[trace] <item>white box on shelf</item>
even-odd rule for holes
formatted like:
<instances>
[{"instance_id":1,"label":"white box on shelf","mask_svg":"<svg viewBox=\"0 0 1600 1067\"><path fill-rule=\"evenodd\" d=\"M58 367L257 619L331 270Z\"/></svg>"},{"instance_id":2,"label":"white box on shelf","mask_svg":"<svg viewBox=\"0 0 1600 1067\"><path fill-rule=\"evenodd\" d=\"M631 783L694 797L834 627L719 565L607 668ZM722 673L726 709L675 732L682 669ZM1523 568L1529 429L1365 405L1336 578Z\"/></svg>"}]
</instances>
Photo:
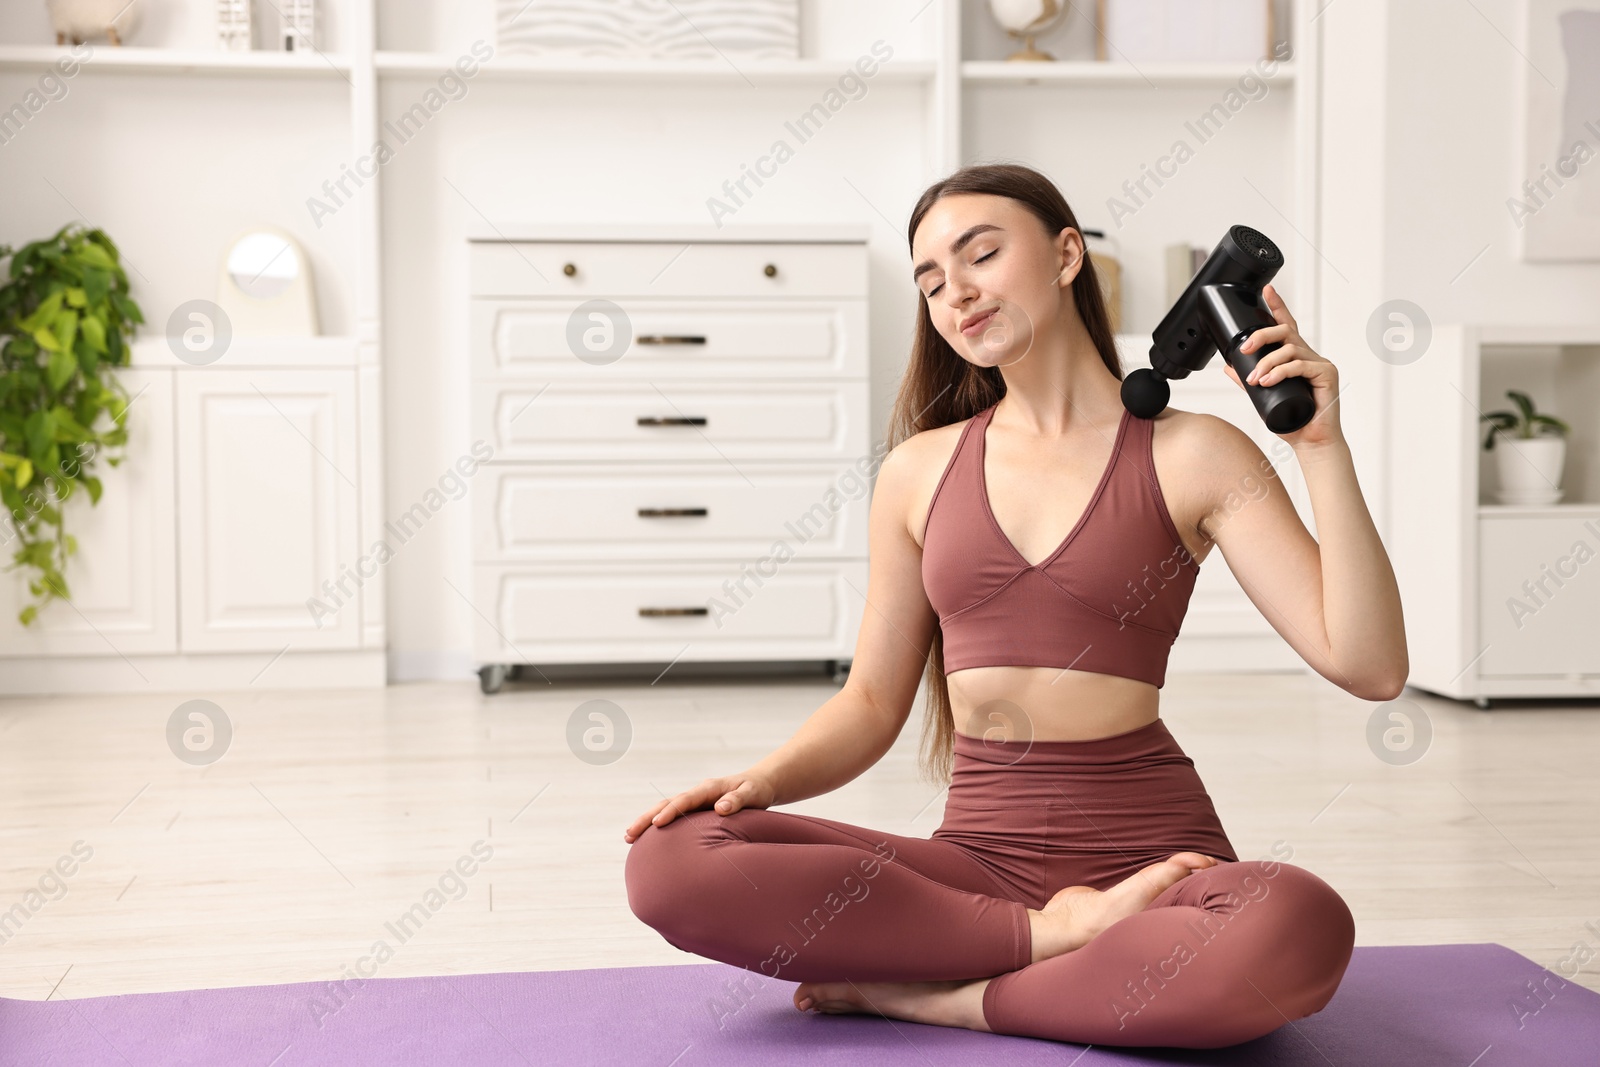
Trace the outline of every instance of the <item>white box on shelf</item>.
<instances>
[{"instance_id":1,"label":"white box on shelf","mask_svg":"<svg viewBox=\"0 0 1600 1067\"><path fill-rule=\"evenodd\" d=\"M1272 54L1272 21L1270 0L1098 0L1097 59L1123 63L1162 62L1253 62Z\"/></svg>"}]
</instances>

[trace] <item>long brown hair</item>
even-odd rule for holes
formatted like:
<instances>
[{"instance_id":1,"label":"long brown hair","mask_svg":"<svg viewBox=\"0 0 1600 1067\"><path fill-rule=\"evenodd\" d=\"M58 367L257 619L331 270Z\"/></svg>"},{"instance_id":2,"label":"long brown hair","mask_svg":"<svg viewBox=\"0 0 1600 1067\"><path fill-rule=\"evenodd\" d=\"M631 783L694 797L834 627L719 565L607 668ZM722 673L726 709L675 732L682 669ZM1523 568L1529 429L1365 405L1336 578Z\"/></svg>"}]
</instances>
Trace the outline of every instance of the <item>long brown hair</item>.
<instances>
[{"instance_id":1,"label":"long brown hair","mask_svg":"<svg viewBox=\"0 0 1600 1067\"><path fill-rule=\"evenodd\" d=\"M902 379L890 419L888 445L890 449L919 432L964 421L996 403L1005 393L1005 383L998 367L978 367L960 357L934 327L925 299L919 295L916 327L909 364ZM1015 199L1037 216L1052 239L1066 228L1079 229L1074 213L1054 184L1040 172L1019 164L983 164L964 167L925 189L912 212L907 230L908 248L927 212L943 197L956 194L989 194ZM921 739L921 764L924 775L940 785L950 781L953 746L953 716L943 664L943 630L935 626L925 675L928 695ZM1076 309L1104 364L1119 382L1123 377L1103 296L1093 261L1086 248L1082 265L1071 286Z\"/></svg>"}]
</instances>

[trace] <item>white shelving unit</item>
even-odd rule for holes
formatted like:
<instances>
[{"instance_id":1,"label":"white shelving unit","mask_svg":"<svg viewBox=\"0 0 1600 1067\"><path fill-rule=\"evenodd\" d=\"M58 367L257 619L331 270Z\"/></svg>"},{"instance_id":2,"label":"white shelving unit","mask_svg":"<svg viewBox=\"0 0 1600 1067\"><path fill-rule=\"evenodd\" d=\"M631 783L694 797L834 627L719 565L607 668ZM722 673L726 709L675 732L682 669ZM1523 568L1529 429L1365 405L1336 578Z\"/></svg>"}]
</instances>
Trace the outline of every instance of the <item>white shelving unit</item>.
<instances>
[{"instance_id":1,"label":"white shelving unit","mask_svg":"<svg viewBox=\"0 0 1600 1067\"><path fill-rule=\"evenodd\" d=\"M1392 504L1398 519L1390 548L1405 606L1412 686L1487 707L1494 698L1592 697L1600 693L1600 552L1600 328L1483 325L1436 327L1424 358L1391 371ZM1492 502L1490 455L1483 450L1482 413L1511 406L1504 396L1507 387L1527 392L1538 409L1570 424L1560 503L1546 506L1509 506Z\"/></svg>"},{"instance_id":2,"label":"white shelving unit","mask_svg":"<svg viewBox=\"0 0 1600 1067\"><path fill-rule=\"evenodd\" d=\"M27 146L35 131L25 126L3 147L8 160L58 178L63 159L82 169L152 144L149 173L170 169L172 179L111 198L92 220L115 235L182 209L188 224L172 229L176 253L134 281L162 309L212 283L222 218L277 223L300 233L319 275L318 297L331 338L251 350L252 366L339 368L353 375L360 473L356 544L366 547L382 535L387 462L408 463L401 484L425 483L460 450L453 443L422 454L408 447L418 428L417 400L397 400L409 386L386 383L395 345L408 345L416 287L399 297L391 273L410 283L417 248L396 249L392 171L370 175L325 225L306 219L305 196L372 151L395 107L394 86L405 102L457 64L473 37L493 43L493 2L472 0L447 16L391 0L334 0L326 5L324 53L210 51L208 9L192 6L119 49L98 41L70 84L115 87L84 147ZM750 159L803 107L827 92L876 36L895 40L895 54L872 79L874 102L850 107L891 109L908 139L882 149L911 158L923 184L977 158L1028 160L1058 179L1087 227L1106 227L1096 193L1141 177L1141 163L1165 150L1186 122L1224 99L1249 65L1063 62L1025 65L995 61L983 5L937 0L860 8L844 0L802 0L802 58L788 61L579 61L496 55L473 78L495 86L435 123L471 123L479 142L430 133L439 154L477 150L483 129L526 125L524 110L563 100L646 113L682 97L686 108L706 112L709 92L724 93L750 121ZM1200 163L1151 203L1123 236L1125 354L1130 368L1140 364L1159 313L1162 249L1170 240L1213 241L1233 222L1252 224L1278 241L1290 262L1282 277L1304 331L1315 337L1319 315L1318 103L1320 31L1313 0L1277 0L1293 51L1229 134L1233 151L1257 157L1248 182L1224 185ZM1207 568L1171 662L1175 670L1300 665L1219 565ZM407 620L453 618L415 677L465 676L473 617L432 571L412 590ZM0 13L0 84L15 99L71 51L47 44L42 13ZM905 277L903 232L894 232L916 189L898 187L881 206L863 194L836 220L805 210L792 221L870 223L873 280ZM913 289L878 286L868 317L877 352L870 380L876 426L886 411ZM1175 405L1241 418L1234 386L1219 374L1175 388ZM244 192L186 187L182 154L199 150L227 159L211 168L256 184ZM386 649L384 579L363 589L361 650ZM464 307L429 321L431 345L454 345ZM187 374L155 346L139 345L141 373ZM76 200L58 179L36 196L69 218ZM288 655L255 685L295 684L297 656ZM562 142L561 166L574 171L589 158L582 140ZM490 212L496 221L563 209L531 203ZM1309 526L1311 518L1292 460L1281 468ZM450 231L421 254L450 259L461 235ZM427 282L442 305L457 299L449 277ZM244 119L230 122L223 104L248 98ZM619 206L619 218L649 218L646 203ZM382 430L386 419L406 427L402 449ZM1276 440L1246 420L1239 423L1268 449ZM465 514L436 520L468 537ZM599 121L576 137L615 138ZM856 159L854 198L872 161ZM310 671L304 684L328 684L326 672ZM431 150L406 148L408 168ZM52 120L53 101L29 122ZM809 164L832 149L807 147ZM115 140L130 123L145 132ZM648 162L648 141L631 158Z\"/></svg>"}]
</instances>

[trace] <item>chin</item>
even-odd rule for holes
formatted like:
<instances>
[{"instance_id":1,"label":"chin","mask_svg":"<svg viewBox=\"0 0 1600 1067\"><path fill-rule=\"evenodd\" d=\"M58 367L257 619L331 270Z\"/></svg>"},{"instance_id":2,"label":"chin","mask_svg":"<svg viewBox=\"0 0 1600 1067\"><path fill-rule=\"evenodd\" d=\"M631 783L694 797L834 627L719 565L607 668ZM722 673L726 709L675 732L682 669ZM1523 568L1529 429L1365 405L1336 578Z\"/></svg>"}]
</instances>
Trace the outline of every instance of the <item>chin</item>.
<instances>
[{"instance_id":1,"label":"chin","mask_svg":"<svg viewBox=\"0 0 1600 1067\"><path fill-rule=\"evenodd\" d=\"M963 344L958 350L968 362L980 367L1003 367L1016 363L1026 352L1024 348L1013 352L1010 344L998 348L988 347L980 342ZM961 338L965 342L969 339Z\"/></svg>"}]
</instances>

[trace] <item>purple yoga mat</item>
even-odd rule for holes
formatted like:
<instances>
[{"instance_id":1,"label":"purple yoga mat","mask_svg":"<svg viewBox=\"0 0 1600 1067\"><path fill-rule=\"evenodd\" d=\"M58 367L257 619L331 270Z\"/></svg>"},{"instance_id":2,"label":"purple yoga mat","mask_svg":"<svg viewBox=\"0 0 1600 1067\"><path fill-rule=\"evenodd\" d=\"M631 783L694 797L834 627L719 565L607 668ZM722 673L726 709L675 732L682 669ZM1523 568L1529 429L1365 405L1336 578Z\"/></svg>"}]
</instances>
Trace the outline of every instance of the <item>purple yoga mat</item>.
<instances>
[{"instance_id":1,"label":"purple yoga mat","mask_svg":"<svg viewBox=\"0 0 1600 1067\"><path fill-rule=\"evenodd\" d=\"M956 1064L1059 1065L1185 1064L1452 1067L1594 1067L1600 1058L1600 996L1495 943L1410 947L1357 947L1340 989L1325 1010L1256 1040L1222 1050L1110 1049L864 1017L798 1013L791 1004L794 984L717 963L421 978L375 978L342 994L328 983L303 983L49 1001L0 1000L0 1063L21 1065L132 1064L281 1067L314 1064L627 1064L631 1067L690 1067L694 1065Z\"/></svg>"}]
</instances>

